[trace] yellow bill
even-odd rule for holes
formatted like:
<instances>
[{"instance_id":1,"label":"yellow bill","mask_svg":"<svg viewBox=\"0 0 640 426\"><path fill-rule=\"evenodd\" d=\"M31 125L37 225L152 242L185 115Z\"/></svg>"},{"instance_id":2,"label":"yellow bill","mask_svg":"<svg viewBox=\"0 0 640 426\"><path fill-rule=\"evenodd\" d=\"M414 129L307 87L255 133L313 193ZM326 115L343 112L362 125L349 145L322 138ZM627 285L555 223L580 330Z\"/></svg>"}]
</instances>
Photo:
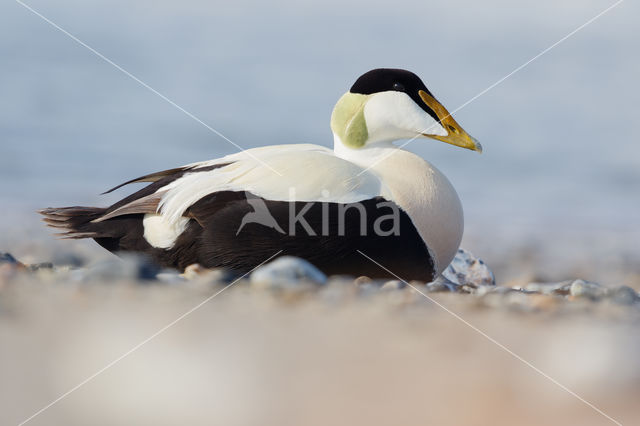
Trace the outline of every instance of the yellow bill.
<instances>
[{"instance_id":1,"label":"yellow bill","mask_svg":"<svg viewBox=\"0 0 640 426\"><path fill-rule=\"evenodd\" d=\"M419 94L426 105L434 111L440 120L440 124L444 127L448 134L447 136L443 136L424 134L425 136L451 144L460 147L476 151L480 153L482 152L482 145L474 138L469 135L455 120L442 104L426 92L420 89Z\"/></svg>"}]
</instances>

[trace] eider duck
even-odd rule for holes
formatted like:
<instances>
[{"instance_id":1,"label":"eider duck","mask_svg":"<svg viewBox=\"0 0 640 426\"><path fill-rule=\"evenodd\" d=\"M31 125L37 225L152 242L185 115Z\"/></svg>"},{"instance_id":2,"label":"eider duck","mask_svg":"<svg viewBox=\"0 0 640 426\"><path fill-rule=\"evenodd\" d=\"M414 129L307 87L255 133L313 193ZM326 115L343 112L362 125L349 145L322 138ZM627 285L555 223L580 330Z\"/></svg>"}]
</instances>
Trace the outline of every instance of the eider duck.
<instances>
[{"instance_id":1,"label":"eider duck","mask_svg":"<svg viewBox=\"0 0 640 426\"><path fill-rule=\"evenodd\" d=\"M389 277L388 272L366 258L364 254L404 279L431 281L447 267L458 249L463 234L463 214L460 200L448 179L435 167L417 155L394 146L393 141L417 138L430 138L480 152L482 146L463 130L415 74L402 69L374 69L359 77L348 92L339 99L333 110L330 123L334 138L333 150L313 144L276 145L256 148L219 158L146 175L118 185L107 193L134 182L151 182L147 186L106 208L88 207L47 208L40 211L48 225L62 230L62 238L92 238L111 253L142 252L162 266L181 269L196 263L209 268L223 267L239 273L246 273L276 253L304 258L328 274L364 275L374 278Z\"/></svg>"}]
</instances>

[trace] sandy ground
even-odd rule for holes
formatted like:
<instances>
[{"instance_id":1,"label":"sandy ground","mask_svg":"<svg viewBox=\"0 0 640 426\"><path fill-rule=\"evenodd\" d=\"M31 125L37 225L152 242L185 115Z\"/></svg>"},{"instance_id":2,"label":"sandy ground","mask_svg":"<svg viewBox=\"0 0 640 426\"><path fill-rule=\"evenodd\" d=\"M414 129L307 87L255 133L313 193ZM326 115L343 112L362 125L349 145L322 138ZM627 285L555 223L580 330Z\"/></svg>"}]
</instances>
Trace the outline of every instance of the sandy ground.
<instances>
[{"instance_id":1,"label":"sandy ground","mask_svg":"<svg viewBox=\"0 0 640 426\"><path fill-rule=\"evenodd\" d=\"M244 279L227 288L220 275L202 276L190 281L138 281L122 276L97 275L88 280L75 271L16 272L5 267L0 275L0 425L19 424L71 390L69 394L27 422L31 425L225 425L428 424L451 425L626 424L639 423L640 373L640 305L638 301L601 297L570 296L565 290L547 294L507 291L507 282L492 289L473 289L456 293L434 292L416 283L416 288L381 289L378 283L340 279L325 285L259 286Z\"/></svg>"}]
</instances>

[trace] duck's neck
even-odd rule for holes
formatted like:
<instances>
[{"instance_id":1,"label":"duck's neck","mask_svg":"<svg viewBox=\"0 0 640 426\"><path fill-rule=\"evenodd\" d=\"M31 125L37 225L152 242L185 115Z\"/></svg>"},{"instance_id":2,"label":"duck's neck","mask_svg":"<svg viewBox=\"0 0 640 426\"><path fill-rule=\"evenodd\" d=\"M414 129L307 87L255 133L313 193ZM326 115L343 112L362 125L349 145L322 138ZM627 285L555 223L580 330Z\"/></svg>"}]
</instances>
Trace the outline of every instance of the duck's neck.
<instances>
[{"instance_id":1,"label":"duck's neck","mask_svg":"<svg viewBox=\"0 0 640 426\"><path fill-rule=\"evenodd\" d=\"M334 133L334 151L335 155L351 162L367 168L371 167L380 162L383 158L387 157L392 153L399 150L399 148L393 145L392 142L381 142L374 145L356 149L346 146L341 140L339 136Z\"/></svg>"}]
</instances>

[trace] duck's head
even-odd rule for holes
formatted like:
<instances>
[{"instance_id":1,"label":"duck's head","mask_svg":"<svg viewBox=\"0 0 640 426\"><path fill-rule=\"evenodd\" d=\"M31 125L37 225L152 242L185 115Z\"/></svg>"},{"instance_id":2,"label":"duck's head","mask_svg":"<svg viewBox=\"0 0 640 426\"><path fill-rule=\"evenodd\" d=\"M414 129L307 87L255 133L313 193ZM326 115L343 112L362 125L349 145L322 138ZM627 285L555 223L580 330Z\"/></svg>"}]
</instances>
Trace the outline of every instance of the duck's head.
<instances>
[{"instance_id":1,"label":"duck's head","mask_svg":"<svg viewBox=\"0 0 640 426\"><path fill-rule=\"evenodd\" d=\"M398 140L422 137L436 139L457 146L481 152L482 146L464 130L432 94L418 76L406 70L381 68L369 71L358 78L349 91L342 96L334 108L331 119L331 127L333 132L346 147L355 149L387 143Z\"/></svg>"}]
</instances>

